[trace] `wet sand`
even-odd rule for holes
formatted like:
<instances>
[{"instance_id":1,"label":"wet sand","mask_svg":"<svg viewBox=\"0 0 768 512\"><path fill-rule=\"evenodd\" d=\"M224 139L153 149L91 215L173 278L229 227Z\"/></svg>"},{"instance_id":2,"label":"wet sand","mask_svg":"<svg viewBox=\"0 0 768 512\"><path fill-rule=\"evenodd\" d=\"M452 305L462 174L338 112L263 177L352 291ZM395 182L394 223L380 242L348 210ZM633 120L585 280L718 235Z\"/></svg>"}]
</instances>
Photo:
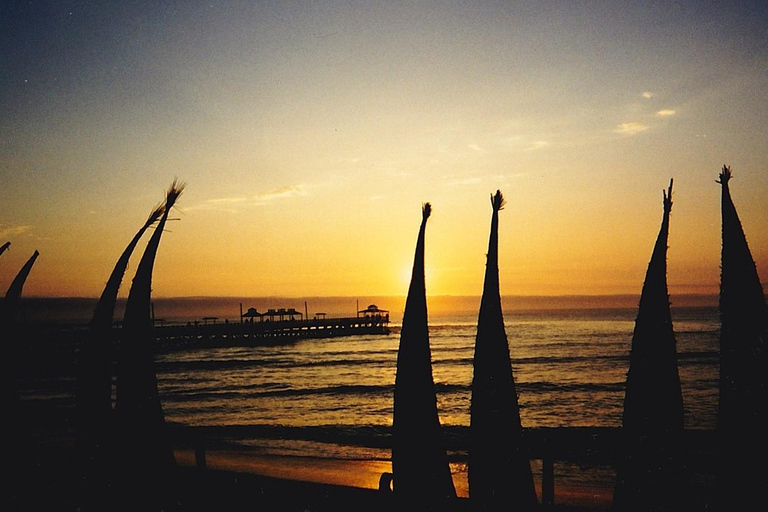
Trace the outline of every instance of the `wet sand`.
<instances>
[{"instance_id":1,"label":"wet sand","mask_svg":"<svg viewBox=\"0 0 768 512\"><path fill-rule=\"evenodd\" d=\"M382 511L403 510L404 504L395 502L393 494L378 490L380 474L391 469L390 461L324 459L320 458L265 455L244 449L219 447L205 453L205 467L197 466L193 449L183 448L176 451L177 466L176 477L165 486L172 505L163 508L169 512L200 512L252 510L267 510L273 512L336 512L350 510ZM97 510L83 505L88 499L80 493L71 445L36 443L22 460L13 485L6 487L5 501L0 503L0 510L42 510L78 511ZM611 489L589 488L569 488L556 486L555 505L546 509L567 512L586 512L605 511L610 503ZM460 472L454 476L460 498L448 508L443 505L432 510L471 510L471 504L466 497L466 480ZM106 507L100 505L99 510L123 510L116 496L108 495ZM536 489L540 496L539 480Z\"/></svg>"},{"instance_id":2,"label":"wet sand","mask_svg":"<svg viewBox=\"0 0 768 512\"><path fill-rule=\"evenodd\" d=\"M249 450L227 449L215 449L205 453L205 463L207 470L211 471L242 474L294 483L305 489L304 483L336 487L338 493L342 489L370 491L364 494L369 499L377 497L380 477L382 473L391 471L391 462L387 461L316 458L259 454ZM612 497L612 486L598 483L593 486L555 486L555 505L577 509L600 511L609 509ZM451 464L457 493L460 498L468 498L468 487L464 465ZM190 469L195 467L195 453L190 450L177 450L176 455L177 463L184 468ZM541 500L541 479L537 477L535 481L537 495Z\"/></svg>"},{"instance_id":3,"label":"wet sand","mask_svg":"<svg viewBox=\"0 0 768 512\"><path fill-rule=\"evenodd\" d=\"M255 454L247 451L229 450L217 450L206 453L206 465L207 469L246 473L275 478L325 484L348 486L366 489L378 489L379 479L382 473L391 471L391 463L386 461L347 460ZM176 452L177 463L181 466L190 467L195 466L194 452L186 451Z\"/></svg>"}]
</instances>

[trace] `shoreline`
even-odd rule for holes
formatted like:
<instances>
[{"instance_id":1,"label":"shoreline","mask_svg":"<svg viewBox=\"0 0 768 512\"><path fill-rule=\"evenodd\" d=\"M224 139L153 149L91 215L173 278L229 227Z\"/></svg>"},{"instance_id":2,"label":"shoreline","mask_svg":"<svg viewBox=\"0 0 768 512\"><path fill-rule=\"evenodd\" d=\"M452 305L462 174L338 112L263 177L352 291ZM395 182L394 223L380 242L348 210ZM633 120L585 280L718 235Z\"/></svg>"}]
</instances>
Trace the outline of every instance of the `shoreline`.
<instances>
[{"instance_id":1,"label":"shoreline","mask_svg":"<svg viewBox=\"0 0 768 512\"><path fill-rule=\"evenodd\" d=\"M166 510L176 512L199 512L253 510L268 510L272 512L336 512L350 510L388 511L403 509L395 494L378 490L380 473L391 471L391 461L335 459L259 454L247 449L220 447L205 452L205 467L197 466L194 448L175 448L176 466L162 493L173 502ZM14 474L17 483L0 503L26 510L52 510L73 511L90 510L94 503L123 509L121 503L115 502L121 496L108 493L98 498L82 492L71 441L60 439L33 442ZM612 490L595 487L561 487L556 488L554 505L543 507L548 510L567 512L608 512ZM439 508L428 508L424 510L472 510L466 487L454 473L458 499ZM134 497L149 506L156 497L139 493ZM536 490L540 499L540 478L535 477Z\"/></svg>"},{"instance_id":2,"label":"shoreline","mask_svg":"<svg viewBox=\"0 0 768 512\"><path fill-rule=\"evenodd\" d=\"M383 472L391 472L391 462L380 460L348 459L336 459L306 456L291 456L255 453L247 449L227 448L217 448L205 452L205 468L196 467L195 450L185 448L175 450L177 466L190 470L195 468L200 472L213 471L227 473L245 474L288 482L292 482L349 489L356 489L378 492L379 478ZM555 506L582 510L603 511L610 507L613 491L612 482L587 486L560 485L555 487ZM451 470L458 498L468 499L468 487L464 463L451 463ZM534 482L538 498L541 502L541 475L534 470Z\"/></svg>"}]
</instances>

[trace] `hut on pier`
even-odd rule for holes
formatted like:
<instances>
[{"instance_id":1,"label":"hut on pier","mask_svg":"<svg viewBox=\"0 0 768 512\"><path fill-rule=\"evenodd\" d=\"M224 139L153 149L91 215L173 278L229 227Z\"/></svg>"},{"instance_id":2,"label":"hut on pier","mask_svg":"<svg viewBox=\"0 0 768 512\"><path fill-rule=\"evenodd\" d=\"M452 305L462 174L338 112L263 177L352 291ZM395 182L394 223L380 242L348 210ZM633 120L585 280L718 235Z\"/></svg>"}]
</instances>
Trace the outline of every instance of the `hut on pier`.
<instances>
[{"instance_id":1,"label":"hut on pier","mask_svg":"<svg viewBox=\"0 0 768 512\"><path fill-rule=\"evenodd\" d=\"M257 311L257 309L251 306L246 312L241 315L241 318L246 321L251 323L255 321L258 318L260 322L263 318L264 314Z\"/></svg>"},{"instance_id":2,"label":"hut on pier","mask_svg":"<svg viewBox=\"0 0 768 512\"><path fill-rule=\"evenodd\" d=\"M389 321L389 311L380 308L374 304L370 304L364 309L358 311L358 315L362 315L366 318L379 322L383 320L387 322Z\"/></svg>"}]
</instances>

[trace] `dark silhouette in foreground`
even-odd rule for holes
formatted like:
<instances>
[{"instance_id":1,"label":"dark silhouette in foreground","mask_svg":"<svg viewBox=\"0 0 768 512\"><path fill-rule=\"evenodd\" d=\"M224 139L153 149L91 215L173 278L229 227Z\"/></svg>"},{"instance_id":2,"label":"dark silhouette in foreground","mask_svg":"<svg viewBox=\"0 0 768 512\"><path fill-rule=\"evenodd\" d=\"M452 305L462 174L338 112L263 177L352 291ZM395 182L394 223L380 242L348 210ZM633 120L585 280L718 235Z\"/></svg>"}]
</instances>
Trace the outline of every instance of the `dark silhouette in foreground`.
<instances>
[{"instance_id":1,"label":"dark silhouette in foreground","mask_svg":"<svg viewBox=\"0 0 768 512\"><path fill-rule=\"evenodd\" d=\"M474 357L474 373L472 385L469 456L469 486L470 498L477 510L532 510L538 506L529 459L523 444L520 414L500 299L498 257L498 212L504 207L505 201L500 191L490 197L493 209L483 292L480 306Z\"/></svg>"},{"instance_id":2,"label":"dark silhouette in foreground","mask_svg":"<svg viewBox=\"0 0 768 512\"><path fill-rule=\"evenodd\" d=\"M4 362L2 372L3 383L1 392L3 397L2 410L12 419L15 415L12 411L17 407L18 398L16 368L19 362L20 346L21 340L16 339L17 319L23 288L34 264L40 254L36 249L33 254L22 267L13 280L0 304L0 333L2 333L3 349L2 359ZM15 423L15 418L10 421Z\"/></svg>"},{"instance_id":3,"label":"dark silhouette in foreground","mask_svg":"<svg viewBox=\"0 0 768 512\"><path fill-rule=\"evenodd\" d=\"M672 179L663 199L664 210L661 228L652 253L641 295L632 341L629 370L627 375L623 419L623 453L619 459L613 509L617 511L684 511L689 498L686 494L687 480L685 472L685 449L683 441L683 403L677 362L676 343L671 317L667 281L667 249L670 215L672 204Z\"/></svg>"},{"instance_id":4,"label":"dark silhouette in foreground","mask_svg":"<svg viewBox=\"0 0 768 512\"><path fill-rule=\"evenodd\" d=\"M9 241L0 246L0 255L2 255L9 247L11 243L10 241Z\"/></svg>"},{"instance_id":5,"label":"dark silhouette in foreground","mask_svg":"<svg viewBox=\"0 0 768 512\"><path fill-rule=\"evenodd\" d=\"M0 406L2 413L3 437L4 446L0 466L2 473L0 489L4 495L0 502L11 510L24 506L30 492L34 492L34 482L31 482L32 464L26 459L33 444L21 417L18 383L18 368L22 361L23 354L22 345L26 340L19 330L18 311L24 285L40 253L36 249L33 254L22 267L13 280L0 304L0 340L3 345L3 351L0 357L2 364L0 380L2 399Z\"/></svg>"},{"instance_id":6,"label":"dark silhouette in foreground","mask_svg":"<svg viewBox=\"0 0 768 512\"><path fill-rule=\"evenodd\" d=\"M423 510L433 508L442 511L456 495L445 448L443 444L431 366L424 270L424 243L426 223L431 211L431 204L425 203L422 209L423 214L416 247L411 281L405 307L398 353L394 398L392 458L394 496L401 507Z\"/></svg>"},{"instance_id":7,"label":"dark silhouette in foreground","mask_svg":"<svg viewBox=\"0 0 768 512\"><path fill-rule=\"evenodd\" d=\"M721 324L720 337L720 396L717 428L719 441L718 510L747 510L765 501L768 490L768 440L766 432L768 425L768 312L760 279L739 218L730 194L729 185L732 175L729 167L724 166L718 180L722 187L721 205L722 225L722 241L720 297L719 307Z\"/></svg>"},{"instance_id":8,"label":"dark silhouette in foreground","mask_svg":"<svg viewBox=\"0 0 768 512\"><path fill-rule=\"evenodd\" d=\"M33 254L20 270L12 282L7 291L5 296L3 314L6 315L3 320L12 320L13 316L16 312L22 293L23 288L34 264L39 256L39 253L36 249Z\"/></svg>"},{"instance_id":9,"label":"dark silhouette in foreground","mask_svg":"<svg viewBox=\"0 0 768 512\"><path fill-rule=\"evenodd\" d=\"M162 204L155 207L144 224L129 243L116 263L97 304L87 332L81 345L78 366L75 409L76 415L76 445L79 468L82 475L82 494L85 507L104 508L112 472L113 450L112 384L114 353L114 344L112 327L118 292L132 253L145 231L159 219L165 210Z\"/></svg>"},{"instance_id":10,"label":"dark silhouette in foreground","mask_svg":"<svg viewBox=\"0 0 768 512\"><path fill-rule=\"evenodd\" d=\"M151 286L153 268L160 241L170 212L184 188L184 184L174 181L167 193L163 214L142 256L128 296L118 356L116 407L118 455L117 466L120 472L118 487L121 491L118 499L129 509L156 510L168 507L168 495L173 492L175 461L172 444L168 435L158 391L152 343Z\"/></svg>"}]
</instances>

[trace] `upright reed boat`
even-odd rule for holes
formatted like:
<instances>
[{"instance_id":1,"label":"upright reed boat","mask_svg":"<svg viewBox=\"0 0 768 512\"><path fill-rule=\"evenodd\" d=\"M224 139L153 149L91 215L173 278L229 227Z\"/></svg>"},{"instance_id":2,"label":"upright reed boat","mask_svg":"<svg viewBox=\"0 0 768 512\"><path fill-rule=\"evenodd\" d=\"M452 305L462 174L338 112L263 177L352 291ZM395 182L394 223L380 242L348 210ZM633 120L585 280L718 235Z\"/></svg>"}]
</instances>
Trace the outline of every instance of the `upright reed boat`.
<instances>
[{"instance_id":1,"label":"upright reed boat","mask_svg":"<svg viewBox=\"0 0 768 512\"><path fill-rule=\"evenodd\" d=\"M154 264L161 237L171 210L185 186L174 181L166 195L164 211L139 263L127 300L119 351L116 399L116 417L118 422L120 478L121 499L130 506L146 510L161 509L170 505L162 500L172 490L175 462L173 450L167 430L158 391L152 343L151 283Z\"/></svg>"},{"instance_id":2,"label":"upright reed boat","mask_svg":"<svg viewBox=\"0 0 768 512\"><path fill-rule=\"evenodd\" d=\"M164 212L164 204L160 204L153 209L146 221L130 241L115 264L96 306L87 332L80 348L77 369L75 412L76 422L76 445L77 459L81 476L81 491L85 505L100 508L104 506L105 494L109 490L114 452L112 414L112 365L114 358L113 332L112 328L118 292L130 259L138 243L148 228L157 222Z\"/></svg>"},{"instance_id":3,"label":"upright reed boat","mask_svg":"<svg viewBox=\"0 0 768 512\"><path fill-rule=\"evenodd\" d=\"M667 256L670 215L672 204L672 179L663 196L663 219L648 267L641 295L632 341L625 393L623 419L623 444L619 460L613 506L615 511L683 511L688 500L685 468L685 449L683 441L683 402L677 363L676 342L672 323L667 282Z\"/></svg>"},{"instance_id":4,"label":"upright reed boat","mask_svg":"<svg viewBox=\"0 0 768 512\"><path fill-rule=\"evenodd\" d=\"M721 324L720 335L720 395L717 425L719 443L718 510L747 510L764 501L768 492L768 438L765 433L768 426L768 311L756 266L730 193L729 184L732 177L730 167L724 166L718 180L722 187L721 200L722 235L721 274L719 308Z\"/></svg>"},{"instance_id":5,"label":"upright reed boat","mask_svg":"<svg viewBox=\"0 0 768 512\"><path fill-rule=\"evenodd\" d=\"M425 235L426 224L431 212L431 205L427 203L422 206L422 220L418 236L410 285L406 302L397 359L397 366L394 396L392 459L394 495L401 507L417 510L433 509L445 510L446 502L456 497L446 451L443 444L432 371L429 339L424 269Z\"/></svg>"},{"instance_id":6,"label":"upright reed boat","mask_svg":"<svg viewBox=\"0 0 768 512\"><path fill-rule=\"evenodd\" d=\"M499 190L491 198L492 217L483 292L480 306L473 363L474 371L470 412L469 477L470 500L484 510L532 510L538 506L528 455L523 444L520 414L500 299L498 255L498 214L506 202Z\"/></svg>"}]
</instances>

